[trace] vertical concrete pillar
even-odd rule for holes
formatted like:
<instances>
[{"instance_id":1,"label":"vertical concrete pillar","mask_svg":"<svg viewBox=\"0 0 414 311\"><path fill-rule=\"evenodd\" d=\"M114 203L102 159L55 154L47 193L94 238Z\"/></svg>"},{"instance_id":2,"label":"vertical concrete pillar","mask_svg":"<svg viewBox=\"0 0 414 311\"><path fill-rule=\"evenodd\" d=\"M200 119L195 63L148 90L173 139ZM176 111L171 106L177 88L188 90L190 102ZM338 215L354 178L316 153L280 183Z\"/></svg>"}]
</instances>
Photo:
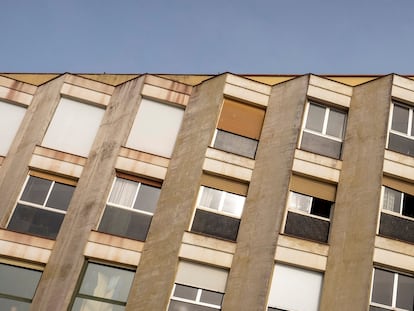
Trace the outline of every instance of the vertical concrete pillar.
<instances>
[{"instance_id":1,"label":"vertical concrete pillar","mask_svg":"<svg viewBox=\"0 0 414 311\"><path fill-rule=\"evenodd\" d=\"M40 145L49 123L59 102L60 94L60 90L64 81L64 76L61 76L51 81L38 87L33 99L27 110L19 131L16 136L0 171L0 227L4 227L8 221L28 172L28 165L36 145Z\"/></svg>"},{"instance_id":2,"label":"vertical concrete pillar","mask_svg":"<svg viewBox=\"0 0 414 311\"><path fill-rule=\"evenodd\" d=\"M329 244L330 245L320 310L330 311L368 310L373 260L374 244L379 208L383 162L387 131L387 126L390 107L392 76L387 76L361 85L354 88L348 116L348 120L343 152L343 164L338 186L334 214L331 227Z\"/></svg>"},{"instance_id":3,"label":"vertical concrete pillar","mask_svg":"<svg viewBox=\"0 0 414 311\"><path fill-rule=\"evenodd\" d=\"M195 201L198 191L206 150L212 138L220 110L220 106L223 100L223 92L226 75L222 75L209 80L194 88L184 116L183 122L181 127L162 188L156 212L153 217L151 225L132 287L127 304L126 309L132 311L165 310L168 304L176 273L179 251L184 231L188 228L191 218Z\"/></svg>"},{"instance_id":4,"label":"vertical concrete pillar","mask_svg":"<svg viewBox=\"0 0 414 311\"><path fill-rule=\"evenodd\" d=\"M115 172L114 168L121 144L125 143L138 108L143 78L137 78L116 87L109 103L99 130L69 206L48 263L44 271L30 309L48 311L67 310L69 306L84 263L83 253L90 231L96 228L101 213L105 205L106 197Z\"/></svg>"},{"instance_id":5,"label":"vertical concrete pillar","mask_svg":"<svg viewBox=\"0 0 414 311\"><path fill-rule=\"evenodd\" d=\"M274 257L288 192L288 188L297 140L299 136L309 77L303 76L280 84L273 87L265 118L256 156L255 167L252 177L238 235L237 246L230 271L223 303L223 311L250 310L266 310L267 300L274 264Z\"/></svg>"}]
</instances>

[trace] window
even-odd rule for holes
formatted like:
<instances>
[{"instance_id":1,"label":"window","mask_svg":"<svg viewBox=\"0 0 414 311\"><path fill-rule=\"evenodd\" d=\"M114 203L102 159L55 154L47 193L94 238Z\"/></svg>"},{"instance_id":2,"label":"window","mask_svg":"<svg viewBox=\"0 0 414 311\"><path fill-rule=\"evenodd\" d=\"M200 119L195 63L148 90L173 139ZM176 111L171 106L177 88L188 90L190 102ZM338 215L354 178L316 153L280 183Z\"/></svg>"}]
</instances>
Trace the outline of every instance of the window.
<instances>
[{"instance_id":1,"label":"window","mask_svg":"<svg viewBox=\"0 0 414 311\"><path fill-rule=\"evenodd\" d=\"M16 105L5 102L0 100L0 156L6 156L11 145L23 119L27 109Z\"/></svg>"},{"instance_id":2,"label":"window","mask_svg":"<svg viewBox=\"0 0 414 311\"><path fill-rule=\"evenodd\" d=\"M90 262L87 265L82 281L72 307L72 311L106 310L117 311L125 310L125 306L127 301L130 289L134 276L134 271L113 267Z\"/></svg>"},{"instance_id":3,"label":"window","mask_svg":"<svg viewBox=\"0 0 414 311\"><path fill-rule=\"evenodd\" d=\"M312 271L290 266L280 264L276 264L274 270L268 303L268 311L279 310L312 311L317 311L319 308L319 303L323 279L323 274L318 272Z\"/></svg>"},{"instance_id":4,"label":"window","mask_svg":"<svg viewBox=\"0 0 414 311\"><path fill-rule=\"evenodd\" d=\"M114 181L100 225L98 230L107 233L126 237L139 240L145 241L158 200L160 193L160 184L150 181L142 180L142 182L130 180L124 178L116 177ZM142 183L145 182L152 184Z\"/></svg>"},{"instance_id":5,"label":"window","mask_svg":"<svg viewBox=\"0 0 414 311\"><path fill-rule=\"evenodd\" d=\"M414 218L414 196L388 187L384 187L383 204L382 206L383 210L390 211L402 215L409 217Z\"/></svg>"},{"instance_id":6,"label":"window","mask_svg":"<svg viewBox=\"0 0 414 311\"><path fill-rule=\"evenodd\" d=\"M183 310L194 311L198 311L221 310L221 306L224 294L227 277L227 271L219 268L205 266L200 264L181 261L179 264L176 279L168 309L168 311L179 311Z\"/></svg>"},{"instance_id":7,"label":"window","mask_svg":"<svg viewBox=\"0 0 414 311\"><path fill-rule=\"evenodd\" d=\"M346 113L332 108L313 103L308 103L305 115L302 136L300 144L301 149L326 156L338 159L341 157L342 144L344 136L346 119Z\"/></svg>"},{"instance_id":8,"label":"window","mask_svg":"<svg viewBox=\"0 0 414 311\"><path fill-rule=\"evenodd\" d=\"M165 157L169 158L171 156L182 121L184 113L184 109L179 107L161 103L151 100L143 98L141 102L130 133L126 143L126 147Z\"/></svg>"},{"instance_id":9,"label":"window","mask_svg":"<svg viewBox=\"0 0 414 311\"><path fill-rule=\"evenodd\" d=\"M290 192L289 201L289 209L303 212L307 214L315 215L320 217L329 219L330 217L331 207L333 203L329 201L302 194L294 192Z\"/></svg>"},{"instance_id":10,"label":"window","mask_svg":"<svg viewBox=\"0 0 414 311\"><path fill-rule=\"evenodd\" d=\"M237 239L238 230L245 200L245 196L238 194L201 185L197 202L197 206L192 224L191 231L205 234L217 237L234 241Z\"/></svg>"},{"instance_id":11,"label":"window","mask_svg":"<svg viewBox=\"0 0 414 311\"><path fill-rule=\"evenodd\" d=\"M413 311L414 305L414 277L375 268L374 273L371 298L370 311L395 310L404 310Z\"/></svg>"},{"instance_id":12,"label":"window","mask_svg":"<svg viewBox=\"0 0 414 311\"><path fill-rule=\"evenodd\" d=\"M85 157L87 157L99 128L102 119L105 111L104 109L72 100L67 98L61 98L56 110L43 139L42 146L74 154Z\"/></svg>"},{"instance_id":13,"label":"window","mask_svg":"<svg viewBox=\"0 0 414 311\"><path fill-rule=\"evenodd\" d=\"M6 264L0 263L0 310L29 311L31 303L39 282L42 273L40 271L19 267Z\"/></svg>"},{"instance_id":14,"label":"window","mask_svg":"<svg viewBox=\"0 0 414 311\"><path fill-rule=\"evenodd\" d=\"M393 102L391 106L391 121L389 126L388 149L401 153L412 156L414 155L414 133L413 110L414 108L397 102Z\"/></svg>"},{"instance_id":15,"label":"window","mask_svg":"<svg viewBox=\"0 0 414 311\"><path fill-rule=\"evenodd\" d=\"M255 158L256 151L262 128L265 111L262 109L228 99L224 99L223 105L213 143L214 148L229 152L250 158Z\"/></svg>"},{"instance_id":16,"label":"window","mask_svg":"<svg viewBox=\"0 0 414 311\"><path fill-rule=\"evenodd\" d=\"M75 188L73 184L71 185L52 180L34 176L28 176L22 192L16 206L7 228L16 231L53 239L56 238L68 207Z\"/></svg>"}]
</instances>

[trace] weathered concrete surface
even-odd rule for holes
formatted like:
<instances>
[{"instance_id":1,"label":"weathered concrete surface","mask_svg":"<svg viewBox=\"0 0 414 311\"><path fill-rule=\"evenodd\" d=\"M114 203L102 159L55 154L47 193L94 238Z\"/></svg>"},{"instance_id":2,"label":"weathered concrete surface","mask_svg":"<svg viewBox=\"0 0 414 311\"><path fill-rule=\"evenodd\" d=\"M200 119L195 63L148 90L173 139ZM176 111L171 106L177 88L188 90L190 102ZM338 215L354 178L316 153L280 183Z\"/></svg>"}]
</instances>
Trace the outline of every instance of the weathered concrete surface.
<instances>
[{"instance_id":1,"label":"weathered concrete surface","mask_svg":"<svg viewBox=\"0 0 414 311\"><path fill-rule=\"evenodd\" d=\"M347 128L343 152L343 164L337 190L336 200L329 241L330 247L324 281L324 287L320 310L327 311L368 310L373 262L374 243L379 207L382 175L381 173L384 160L384 150L386 141L387 127L390 105L392 76L387 76L355 87L349 111Z\"/></svg>"},{"instance_id":2,"label":"weathered concrete surface","mask_svg":"<svg viewBox=\"0 0 414 311\"><path fill-rule=\"evenodd\" d=\"M188 229L199 187L206 150L213 136L223 99L223 91L226 75L221 75L205 82L194 88L185 113L181 129L177 139L165 180L163 184L156 212L153 218L136 275L130 293L126 309L132 311L165 310L168 304L175 277L178 261L178 256L184 231Z\"/></svg>"},{"instance_id":3,"label":"weathered concrete surface","mask_svg":"<svg viewBox=\"0 0 414 311\"><path fill-rule=\"evenodd\" d=\"M61 76L44 85L39 86L32 101L27 110L19 130L3 163L0 173L0 228L6 225L28 173L28 165L36 145L40 145L49 123L59 102L60 94L60 89L63 84L65 76Z\"/></svg>"},{"instance_id":4,"label":"weathered concrete surface","mask_svg":"<svg viewBox=\"0 0 414 311\"><path fill-rule=\"evenodd\" d=\"M227 311L252 310L266 310L268 293L270 289L276 246L285 207L295 150L300 130L309 76L303 76L280 84L273 87L265 118L256 158L256 162L249 188L238 236L237 246L229 276L223 303L223 310Z\"/></svg>"},{"instance_id":5,"label":"weathered concrete surface","mask_svg":"<svg viewBox=\"0 0 414 311\"><path fill-rule=\"evenodd\" d=\"M31 310L43 310L48 311L67 310L71 302L85 260L83 253L90 231L96 227L103 208L115 173L114 168L117 156L121 145L125 143L138 108L143 78L138 78L116 87L111 99L81 176L78 182L78 187L74 193L55 245L48 263L44 271L32 304Z\"/></svg>"}]
</instances>

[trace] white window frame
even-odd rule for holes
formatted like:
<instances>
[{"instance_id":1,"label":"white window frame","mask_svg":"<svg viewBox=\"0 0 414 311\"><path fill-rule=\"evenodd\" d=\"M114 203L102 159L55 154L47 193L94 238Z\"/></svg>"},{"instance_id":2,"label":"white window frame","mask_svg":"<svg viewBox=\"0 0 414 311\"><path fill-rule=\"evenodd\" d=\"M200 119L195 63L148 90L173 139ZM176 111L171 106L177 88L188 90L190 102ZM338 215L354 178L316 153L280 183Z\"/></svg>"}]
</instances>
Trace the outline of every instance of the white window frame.
<instances>
[{"instance_id":1,"label":"white window frame","mask_svg":"<svg viewBox=\"0 0 414 311\"><path fill-rule=\"evenodd\" d=\"M398 284L398 277L402 274L391 270L387 270L374 267L372 275L371 285L370 302L370 306L378 307L394 311L408 311L405 309L397 308L396 305L397 300ZM392 301L392 305L391 306L378 303L374 302L372 302L372 298L373 292L374 282L375 270L381 270L389 272L394 274L393 284Z\"/></svg>"},{"instance_id":2,"label":"white window frame","mask_svg":"<svg viewBox=\"0 0 414 311\"><path fill-rule=\"evenodd\" d=\"M409 139L414 140L414 133L412 133L414 118L414 107L411 106L398 101L391 101L391 106L389 118L388 127L387 143L386 145L388 149L389 145L389 135L390 133ZM392 129L392 124L394 111L394 107L395 105L403 107L408 109L409 111L407 130L405 133L395 130Z\"/></svg>"},{"instance_id":3,"label":"white window frame","mask_svg":"<svg viewBox=\"0 0 414 311\"><path fill-rule=\"evenodd\" d=\"M403 215L402 213L404 198L405 195L408 195L400 190L385 186L382 186L381 189L381 193L380 208L381 212L382 212L393 215L410 220L413 220L414 218L409 216ZM399 212L397 212L389 210L383 208L384 204L385 188L388 188L401 193L401 199L399 203L399 208L400 206Z\"/></svg>"},{"instance_id":4,"label":"white window frame","mask_svg":"<svg viewBox=\"0 0 414 311\"><path fill-rule=\"evenodd\" d=\"M198 305L211 308L214 309L220 310L222 306L220 305L211 304L203 302L200 301L203 290L212 292L210 291L212 290L208 290L187 285L178 283L178 285L195 288L197 289L197 293L196 298L195 300L188 299L175 296L174 295L177 283L175 283L173 289L171 297L171 300L173 300L187 303L195 305Z\"/></svg>"},{"instance_id":5,"label":"white window frame","mask_svg":"<svg viewBox=\"0 0 414 311\"><path fill-rule=\"evenodd\" d=\"M199 209L214 213L223 215L238 219L240 219L242 215L244 208L245 201L246 197L242 195L236 194L222 190L202 185L200 187L197 199L196 207ZM201 200L203 192L205 188L207 188L212 189L216 191L221 192L221 195L219 205L217 209L215 209L208 207L200 205ZM236 196L243 197L244 199L243 206L242 206L240 214L236 214L224 211L223 212L224 202L225 198L227 194L238 195Z\"/></svg>"},{"instance_id":6,"label":"white window frame","mask_svg":"<svg viewBox=\"0 0 414 311\"><path fill-rule=\"evenodd\" d=\"M289 193L288 201L287 206L287 210L291 212L308 216L327 221L330 221L330 218L326 218L318 215L312 214L311 211L312 205L314 198L313 196L308 195L294 191L290 190ZM290 207L290 201L292 197L293 194L297 194L309 197L311 198L310 204L308 207L308 212L303 211L299 209L296 209L292 207ZM332 214L332 210L333 206L331 206L331 212Z\"/></svg>"}]
</instances>

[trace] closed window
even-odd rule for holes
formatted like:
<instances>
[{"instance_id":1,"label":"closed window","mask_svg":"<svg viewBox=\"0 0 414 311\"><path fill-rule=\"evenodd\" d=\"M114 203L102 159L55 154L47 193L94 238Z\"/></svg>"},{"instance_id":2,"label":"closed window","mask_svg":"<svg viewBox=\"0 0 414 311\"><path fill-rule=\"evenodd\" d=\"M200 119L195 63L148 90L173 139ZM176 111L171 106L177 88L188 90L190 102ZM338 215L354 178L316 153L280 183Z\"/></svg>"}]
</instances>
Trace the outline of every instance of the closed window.
<instances>
[{"instance_id":1,"label":"closed window","mask_svg":"<svg viewBox=\"0 0 414 311\"><path fill-rule=\"evenodd\" d=\"M8 225L8 228L16 231L53 239L56 238L73 194L75 188L74 183L70 184L66 184L62 182L34 176L28 176L22 192L16 206Z\"/></svg>"},{"instance_id":2,"label":"closed window","mask_svg":"<svg viewBox=\"0 0 414 311\"><path fill-rule=\"evenodd\" d=\"M29 311L31 303L39 282L42 273L40 271L19 267L6 264L0 263L0 310L25 311Z\"/></svg>"},{"instance_id":3,"label":"closed window","mask_svg":"<svg viewBox=\"0 0 414 311\"><path fill-rule=\"evenodd\" d=\"M125 310L125 307L134 275L134 271L119 268L95 263L89 262L87 265L84 275L71 310L76 311L102 310L121 311Z\"/></svg>"},{"instance_id":4,"label":"closed window","mask_svg":"<svg viewBox=\"0 0 414 311\"><path fill-rule=\"evenodd\" d=\"M268 302L268 311L279 310L311 311L315 311L319 310L319 304L321 291L323 280L323 274L318 272L312 271L290 266L280 264L276 264L274 270L270 292Z\"/></svg>"},{"instance_id":5,"label":"closed window","mask_svg":"<svg viewBox=\"0 0 414 311\"><path fill-rule=\"evenodd\" d=\"M221 310L222 301L224 295L224 291L227 279L227 271L219 268L212 267L190 262L181 261L179 264L176 279L170 301L168 311L180 311L184 310L191 311L202 311Z\"/></svg>"},{"instance_id":6,"label":"closed window","mask_svg":"<svg viewBox=\"0 0 414 311\"><path fill-rule=\"evenodd\" d=\"M166 104L143 98L141 102L126 144L127 147L167 158L171 157L172 152L180 129L184 113L184 109L183 108Z\"/></svg>"},{"instance_id":7,"label":"closed window","mask_svg":"<svg viewBox=\"0 0 414 311\"><path fill-rule=\"evenodd\" d=\"M380 269L374 269L374 273L371 298L370 311L397 310L413 311L414 305L414 277Z\"/></svg>"},{"instance_id":8,"label":"closed window","mask_svg":"<svg viewBox=\"0 0 414 311\"><path fill-rule=\"evenodd\" d=\"M96 135L100 126L105 110L101 108L72 100L67 98L61 98L56 110L43 139L42 146L81 156L87 157L89 153Z\"/></svg>"},{"instance_id":9,"label":"closed window","mask_svg":"<svg viewBox=\"0 0 414 311\"><path fill-rule=\"evenodd\" d=\"M393 102L391 105L391 121L389 126L388 149L411 156L414 156L414 132L413 111L413 107L402 104L403 103Z\"/></svg>"},{"instance_id":10,"label":"closed window","mask_svg":"<svg viewBox=\"0 0 414 311\"><path fill-rule=\"evenodd\" d=\"M0 100L0 156L6 156L19 128L25 114L26 108L5 102Z\"/></svg>"},{"instance_id":11,"label":"closed window","mask_svg":"<svg viewBox=\"0 0 414 311\"><path fill-rule=\"evenodd\" d=\"M234 241L236 240L241 217L245 200L245 197L241 195L205 186L201 186L200 189L195 213L191 229L191 231L205 234L217 237Z\"/></svg>"},{"instance_id":12,"label":"closed window","mask_svg":"<svg viewBox=\"0 0 414 311\"><path fill-rule=\"evenodd\" d=\"M217 128L213 142L213 147L228 152L254 159L262 128L265 112L264 110L253 106L228 99L224 99L224 100Z\"/></svg>"},{"instance_id":13,"label":"closed window","mask_svg":"<svg viewBox=\"0 0 414 311\"><path fill-rule=\"evenodd\" d=\"M111 192L108 199L106 207L99 226L99 231L107 233L144 241L145 241L158 200L160 193L160 185L154 182L143 180L139 181L116 177L113 184Z\"/></svg>"},{"instance_id":14,"label":"closed window","mask_svg":"<svg viewBox=\"0 0 414 311\"><path fill-rule=\"evenodd\" d=\"M338 159L341 157L342 148L342 144L344 136L346 120L346 113L342 111L329 107L309 102L306 108L302 134L300 145L300 149Z\"/></svg>"}]
</instances>

